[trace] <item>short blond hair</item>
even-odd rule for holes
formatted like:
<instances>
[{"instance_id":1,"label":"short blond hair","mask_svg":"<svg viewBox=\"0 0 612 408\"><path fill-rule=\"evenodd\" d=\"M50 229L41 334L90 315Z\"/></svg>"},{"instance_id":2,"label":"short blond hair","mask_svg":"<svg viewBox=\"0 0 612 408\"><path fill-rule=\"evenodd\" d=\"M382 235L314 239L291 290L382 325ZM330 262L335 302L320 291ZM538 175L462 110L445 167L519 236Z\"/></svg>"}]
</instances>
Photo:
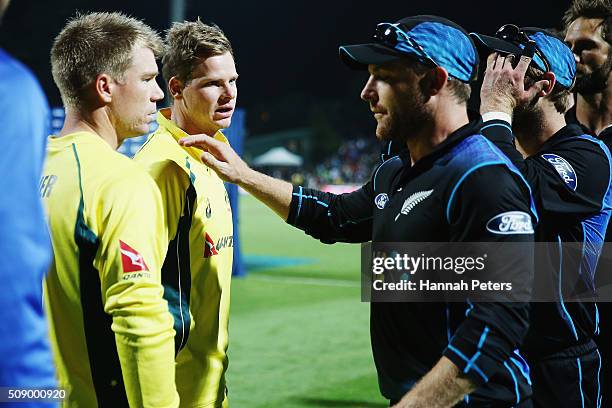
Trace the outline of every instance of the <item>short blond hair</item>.
<instances>
[{"instance_id":1,"label":"short blond hair","mask_svg":"<svg viewBox=\"0 0 612 408\"><path fill-rule=\"evenodd\" d=\"M167 50L162 61L162 73L166 83L174 76L186 85L191 80L193 71L198 64L203 60L210 57L229 53L233 56L233 51L230 42L222 30L216 24L205 24L199 18L195 21L191 22L175 22L168 31L166 36Z\"/></svg>"},{"instance_id":2,"label":"short blond hair","mask_svg":"<svg viewBox=\"0 0 612 408\"><path fill-rule=\"evenodd\" d=\"M93 82L98 75L106 73L118 80L122 80L125 72L132 64L131 54L135 46L144 46L152 50L156 57L160 57L164 51L164 44L158 33L142 21L117 12L97 12L88 14L78 14L72 19L67 24L55 39L51 51L51 61L53 78L60 92L64 105L68 107L78 107L87 101L83 92L85 87Z\"/></svg>"}]
</instances>

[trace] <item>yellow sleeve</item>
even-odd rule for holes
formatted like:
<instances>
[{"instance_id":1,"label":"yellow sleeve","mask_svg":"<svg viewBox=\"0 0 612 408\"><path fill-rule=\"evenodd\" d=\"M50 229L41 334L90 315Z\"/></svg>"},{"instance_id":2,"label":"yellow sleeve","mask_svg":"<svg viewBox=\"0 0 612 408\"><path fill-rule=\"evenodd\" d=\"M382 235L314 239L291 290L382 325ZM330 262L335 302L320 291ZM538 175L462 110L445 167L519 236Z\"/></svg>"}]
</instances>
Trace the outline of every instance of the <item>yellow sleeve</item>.
<instances>
[{"instance_id":1,"label":"yellow sleeve","mask_svg":"<svg viewBox=\"0 0 612 408\"><path fill-rule=\"evenodd\" d=\"M178 164L171 160L166 159L147 165L146 169L157 185L161 193L163 209L164 211L165 226L168 234L168 241L171 241L176 236L179 220L183 214L183 210L185 202L185 195L190 183L189 176Z\"/></svg>"},{"instance_id":2,"label":"yellow sleeve","mask_svg":"<svg viewBox=\"0 0 612 408\"><path fill-rule=\"evenodd\" d=\"M125 175L98 193L102 196L97 214L99 227L100 246L95 262L100 275L105 312L110 314L127 395L130 406L139 407L179 407L179 399L175 384L173 320L163 297L163 288L161 284L161 269L168 244L159 190L144 170Z\"/></svg>"}]
</instances>

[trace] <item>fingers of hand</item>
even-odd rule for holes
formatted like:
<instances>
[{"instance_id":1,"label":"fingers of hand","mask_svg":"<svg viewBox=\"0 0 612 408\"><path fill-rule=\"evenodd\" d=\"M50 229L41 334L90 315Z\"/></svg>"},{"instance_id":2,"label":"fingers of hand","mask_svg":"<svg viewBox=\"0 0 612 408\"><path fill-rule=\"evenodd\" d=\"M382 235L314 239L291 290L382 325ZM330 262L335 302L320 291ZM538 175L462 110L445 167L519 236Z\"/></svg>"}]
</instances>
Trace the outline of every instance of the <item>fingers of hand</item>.
<instances>
[{"instance_id":1,"label":"fingers of hand","mask_svg":"<svg viewBox=\"0 0 612 408\"><path fill-rule=\"evenodd\" d=\"M214 169L218 169L221 163L223 163L216 159L211 153L207 152L203 152L200 157L203 163L210 167Z\"/></svg>"},{"instance_id":2,"label":"fingers of hand","mask_svg":"<svg viewBox=\"0 0 612 408\"><path fill-rule=\"evenodd\" d=\"M504 67L504 65L506 58L506 57L499 54L496 54L497 58L496 56L495 70L497 71L501 71Z\"/></svg>"},{"instance_id":3,"label":"fingers of hand","mask_svg":"<svg viewBox=\"0 0 612 408\"><path fill-rule=\"evenodd\" d=\"M523 55L518 63L516 69L523 77L527 70L532 59L530 57Z\"/></svg>"},{"instance_id":4,"label":"fingers of hand","mask_svg":"<svg viewBox=\"0 0 612 408\"><path fill-rule=\"evenodd\" d=\"M186 137L179 139L179 144L185 146L189 147L193 146L202 147L207 147L212 139L212 138L206 135L194 135Z\"/></svg>"},{"instance_id":5,"label":"fingers of hand","mask_svg":"<svg viewBox=\"0 0 612 408\"><path fill-rule=\"evenodd\" d=\"M487 58L487 70L494 69L497 57L497 53L491 53Z\"/></svg>"}]
</instances>

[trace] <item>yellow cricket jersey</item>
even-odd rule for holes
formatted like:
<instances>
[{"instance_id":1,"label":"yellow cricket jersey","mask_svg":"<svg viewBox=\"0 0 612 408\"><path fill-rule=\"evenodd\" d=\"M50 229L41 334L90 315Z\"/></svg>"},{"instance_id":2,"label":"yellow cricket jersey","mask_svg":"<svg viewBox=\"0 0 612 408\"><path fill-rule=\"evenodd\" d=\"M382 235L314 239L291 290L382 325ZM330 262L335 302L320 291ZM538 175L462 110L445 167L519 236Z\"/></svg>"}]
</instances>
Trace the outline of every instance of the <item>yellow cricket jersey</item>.
<instances>
[{"instance_id":1,"label":"yellow cricket jersey","mask_svg":"<svg viewBox=\"0 0 612 408\"><path fill-rule=\"evenodd\" d=\"M72 407L148 407L179 407L174 376L174 349L172 319L163 296L160 273L167 243L165 236L160 194L155 184L142 168L115 151L97 135L79 131L59 138L49 137L46 162L40 189L47 212L54 253L54 261L45 282L45 299L60 387L65 389L67 396L63 406Z\"/></svg>"},{"instance_id":2,"label":"yellow cricket jersey","mask_svg":"<svg viewBox=\"0 0 612 408\"><path fill-rule=\"evenodd\" d=\"M169 120L170 110L160 110L158 117L159 128L145 143L134 159L144 165L159 187L164 203L169 245L162 271L164 294L174 318L176 357L176 381L182 407L219 407L227 405L225 377L227 367L228 325L233 247L233 233L231 207L223 182L216 173L201 162L200 158L201 151L195 148L183 148L176 140L188 135ZM219 131L214 138L228 142Z\"/></svg>"}]
</instances>

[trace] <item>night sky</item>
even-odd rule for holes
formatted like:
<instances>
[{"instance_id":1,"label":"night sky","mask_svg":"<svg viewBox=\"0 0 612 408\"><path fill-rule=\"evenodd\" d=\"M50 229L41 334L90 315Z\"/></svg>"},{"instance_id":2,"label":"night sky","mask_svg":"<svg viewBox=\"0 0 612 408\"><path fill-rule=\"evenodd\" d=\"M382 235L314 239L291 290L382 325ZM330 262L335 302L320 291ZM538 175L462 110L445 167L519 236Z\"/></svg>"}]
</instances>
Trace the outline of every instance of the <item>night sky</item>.
<instances>
[{"instance_id":1,"label":"night sky","mask_svg":"<svg viewBox=\"0 0 612 408\"><path fill-rule=\"evenodd\" d=\"M237 65L240 76L238 105L259 114L269 106L282 106L298 115L306 97L310 103L333 100L352 100L358 103L359 90L366 77L364 73L351 72L341 64L337 56L338 45L369 41L377 22L394 21L406 16L418 14L435 14L451 19L471 31L493 33L503 23L513 23L524 26L558 27L564 10L569 6L570 0L556 0L552 1L520 0L505 3L489 1L466 1L449 3L419 0L390 2L382 1L358 2L341 0L313 1L261 1L227 0L203 1L187 0L187 20L201 16L203 21L216 23L224 30L234 47ZM126 0L122 1L72 0L49 1L13 0L0 27L0 46L25 63L36 73L53 107L60 104L59 94L54 85L50 74L49 53L53 38L76 11L122 11L145 20L148 24L161 31L168 28L169 0ZM363 112L368 111L363 103Z\"/></svg>"}]
</instances>

